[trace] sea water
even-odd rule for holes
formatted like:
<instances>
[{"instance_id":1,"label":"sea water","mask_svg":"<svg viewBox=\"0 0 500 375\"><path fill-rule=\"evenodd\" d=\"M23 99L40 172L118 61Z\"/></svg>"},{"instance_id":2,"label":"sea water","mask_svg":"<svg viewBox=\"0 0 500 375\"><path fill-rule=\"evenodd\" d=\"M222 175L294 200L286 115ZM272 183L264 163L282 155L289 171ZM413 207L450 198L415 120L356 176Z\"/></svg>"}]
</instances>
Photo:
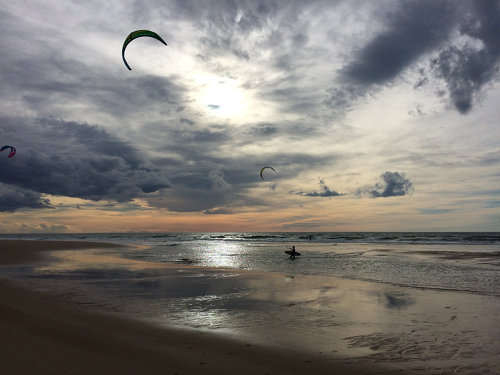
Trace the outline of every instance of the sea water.
<instances>
[{"instance_id":1,"label":"sea water","mask_svg":"<svg viewBox=\"0 0 500 375\"><path fill-rule=\"evenodd\" d=\"M242 233L102 233L68 234L1 234L0 238L103 241L142 245L147 246L141 251L122 250L122 256L152 262L185 264L208 267L220 267L269 272L280 272L288 274L326 276L385 283L401 286L465 292L484 295L500 296L500 232L443 232L351 232L347 233L329 232L270 232L264 233L246 232ZM283 252L293 246L303 255L292 260Z\"/></svg>"}]
</instances>

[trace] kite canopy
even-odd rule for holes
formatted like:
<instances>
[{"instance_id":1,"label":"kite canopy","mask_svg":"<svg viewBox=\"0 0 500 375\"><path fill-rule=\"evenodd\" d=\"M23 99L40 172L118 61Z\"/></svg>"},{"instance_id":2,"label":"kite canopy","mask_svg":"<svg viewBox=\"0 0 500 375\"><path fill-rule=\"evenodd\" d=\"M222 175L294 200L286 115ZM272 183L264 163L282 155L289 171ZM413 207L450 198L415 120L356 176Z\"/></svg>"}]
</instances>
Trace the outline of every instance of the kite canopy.
<instances>
[{"instance_id":1,"label":"kite canopy","mask_svg":"<svg viewBox=\"0 0 500 375\"><path fill-rule=\"evenodd\" d=\"M263 171L267 168L268 168L274 171L275 172L276 172L273 167L269 166L267 166L263 167L260 171L260 176L262 180L264 180L263 175Z\"/></svg>"},{"instance_id":2,"label":"kite canopy","mask_svg":"<svg viewBox=\"0 0 500 375\"><path fill-rule=\"evenodd\" d=\"M167 43L156 33L152 31L148 30L137 30L130 33L125 40L123 44L122 51L122 57L124 62L126 66L129 70L132 70L130 66L128 64L125 58L125 50L129 43L135 39L140 37L144 37L146 36L151 37L158 40L164 44L167 45Z\"/></svg>"},{"instance_id":3,"label":"kite canopy","mask_svg":"<svg viewBox=\"0 0 500 375\"><path fill-rule=\"evenodd\" d=\"M6 149L10 148L10 155L9 153L8 158L10 158L14 156L16 152L16 148L12 146L6 145L4 145L4 146L0 148L0 151L4 151Z\"/></svg>"}]
</instances>

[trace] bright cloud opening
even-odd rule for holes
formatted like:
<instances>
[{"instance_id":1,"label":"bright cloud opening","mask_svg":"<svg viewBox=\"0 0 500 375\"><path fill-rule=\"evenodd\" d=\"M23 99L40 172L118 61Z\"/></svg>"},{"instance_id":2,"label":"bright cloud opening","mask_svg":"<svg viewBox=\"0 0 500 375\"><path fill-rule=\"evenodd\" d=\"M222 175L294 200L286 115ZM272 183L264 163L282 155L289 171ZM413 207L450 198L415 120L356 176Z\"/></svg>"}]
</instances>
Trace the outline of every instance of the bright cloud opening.
<instances>
[{"instance_id":1,"label":"bright cloud opening","mask_svg":"<svg viewBox=\"0 0 500 375\"><path fill-rule=\"evenodd\" d=\"M244 92L239 86L237 81L233 79L222 78L214 76L205 76L201 81L201 87L197 96L197 101L208 114L221 118L235 118L244 117L248 107L248 98L245 98Z\"/></svg>"}]
</instances>

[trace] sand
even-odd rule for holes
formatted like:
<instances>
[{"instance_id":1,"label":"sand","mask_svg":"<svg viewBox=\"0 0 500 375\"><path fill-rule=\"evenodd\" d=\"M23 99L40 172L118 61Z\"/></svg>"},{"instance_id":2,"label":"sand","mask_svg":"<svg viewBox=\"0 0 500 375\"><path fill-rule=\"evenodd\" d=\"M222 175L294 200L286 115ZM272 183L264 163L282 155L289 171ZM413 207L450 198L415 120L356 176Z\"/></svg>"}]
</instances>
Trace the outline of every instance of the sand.
<instances>
[{"instance_id":1,"label":"sand","mask_svg":"<svg viewBox=\"0 0 500 375\"><path fill-rule=\"evenodd\" d=\"M0 278L0 374L237 374L360 374L411 373L407 371L397 371L394 366L368 364L342 363L342 358L330 358L303 352L295 348L291 349L242 340L237 340L202 330L187 330L158 326L116 315L85 310L66 301L61 297L23 288L2 274ZM40 260L48 250L83 249L123 246L111 244L64 241L15 241L5 240L0 242L0 265L20 264Z\"/></svg>"}]
</instances>

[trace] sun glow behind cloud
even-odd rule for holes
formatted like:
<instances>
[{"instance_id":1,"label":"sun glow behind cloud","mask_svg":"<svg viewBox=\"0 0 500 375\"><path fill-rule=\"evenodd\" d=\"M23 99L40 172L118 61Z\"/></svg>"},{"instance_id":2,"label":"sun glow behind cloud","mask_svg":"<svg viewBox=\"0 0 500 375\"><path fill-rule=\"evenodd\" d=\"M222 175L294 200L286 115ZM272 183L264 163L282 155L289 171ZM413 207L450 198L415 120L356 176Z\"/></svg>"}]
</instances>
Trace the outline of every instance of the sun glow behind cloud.
<instances>
[{"instance_id":1,"label":"sun glow behind cloud","mask_svg":"<svg viewBox=\"0 0 500 375\"><path fill-rule=\"evenodd\" d=\"M222 119L240 120L246 117L251 106L251 99L248 94L240 86L237 80L228 78L223 78L211 75L204 75L199 78L200 85L198 91L195 95L198 104L205 112L215 117Z\"/></svg>"}]
</instances>

